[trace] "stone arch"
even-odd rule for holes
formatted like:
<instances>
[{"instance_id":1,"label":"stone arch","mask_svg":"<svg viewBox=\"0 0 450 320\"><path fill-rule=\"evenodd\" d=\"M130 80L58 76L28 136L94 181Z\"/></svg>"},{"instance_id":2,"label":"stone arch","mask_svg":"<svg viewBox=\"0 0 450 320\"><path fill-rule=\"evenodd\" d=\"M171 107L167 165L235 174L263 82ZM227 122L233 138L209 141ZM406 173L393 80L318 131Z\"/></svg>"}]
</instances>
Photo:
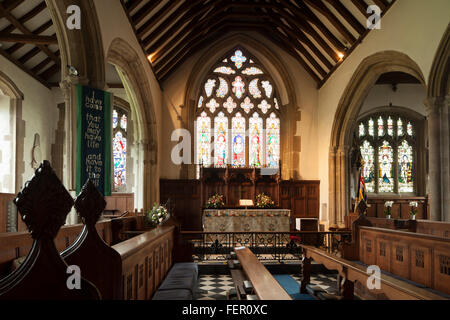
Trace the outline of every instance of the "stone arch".
<instances>
[{"instance_id":1,"label":"stone arch","mask_svg":"<svg viewBox=\"0 0 450 320\"><path fill-rule=\"evenodd\" d=\"M157 191L158 181L154 181L157 171L157 154L158 148L157 141L157 128L155 111L152 103L151 88L143 65L137 53L127 42L120 38L116 38L111 43L107 53L107 62L115 66L124 85L127 95L130 100L130 107L136 121L134 123L134 141L139 151L139 162L136 169L137 175L143 181L136 181L136 184L142 188L136 192L136 206L140 204L145 208L150 208L151 204L157 200Z\"/></svg>"},{"instance_id":2,"label":"stone arch","mask_svg":"<svg viewBox=\"0 0 450 320\"><path fill-rule=\"evenodd\" d=\"M357 68L347 86L341 98L336 112L332 130L329 155L329 216L330 226L342 226L344 223L344 218L348 213L350 209L349 180L349 151L351 146L353 129L354 128L363 103L369 93L370 89L374 86L380 75L384 73L397 71L409 74L417 78L426 87L424 77L420 68L412 59L405 54L395 51L382 51L374 54L365 58Z\"/></svg>"},{"instance_id":3,"label":"stone arch","mask_svg":"<svg viewBox=\"0 0 450 320\"><path fill-rule=\"evenodd\" d=\"M195 110L197 95L204 80L212 65L216 63L226 53L236 47L243 47L262 64L273 80L281 100L280 113L282 122L281 135L281 146L282 174L283 179L299 179L299 171L298 162L300 150L300 137L296 136L297 123L300 119L299 107L297 103L297 95L294 89L293 82L286 67L279 57L270 50L263 44L255 39L243 34L234 34L219 39L214 42L207 51L203 53L194 66L188 80L185 92L184 107L182 114L182 119L185 119L184 127L191 132L193 138L195 115ZM195 170L192 165L190 170L184 170L184 178L195 176ZM191 149L193 151L193 140Z\"/></svg>"},{"instance_id":4,"label":"stone arch","mask_svg":"<svg viewBox=\"0 0 450 320\"><path fill-rule=\"evenodd\" d=\"M450 83L449 79L450 71L450 24L446 30L436 53L429 77L429 82L427 103L427 112L429 124L429 137L430 195L431 218L434 220L450 221L450 127L450 114L449 110L450 100Z\"/></svg>"},{"instance_id":5,"label":"stone arch","mask_svg":"<svg viewBox=\"0 0 450 320\"><path fill-rule=\"evenodd\" d=\"M23 94L12 80L7 75L0 71L0 90L6 95L10 97L10 109L11 119L14 126L12 132L15 137L13 141L13 149L15 149L15 156L13 172L15 172L14 181L14 189L17 194L22 187L23 181L22 181L25 170L24 152L25 134L25 124L22 118L22 102L24 98Z\"/></svg>"}]
</instances>

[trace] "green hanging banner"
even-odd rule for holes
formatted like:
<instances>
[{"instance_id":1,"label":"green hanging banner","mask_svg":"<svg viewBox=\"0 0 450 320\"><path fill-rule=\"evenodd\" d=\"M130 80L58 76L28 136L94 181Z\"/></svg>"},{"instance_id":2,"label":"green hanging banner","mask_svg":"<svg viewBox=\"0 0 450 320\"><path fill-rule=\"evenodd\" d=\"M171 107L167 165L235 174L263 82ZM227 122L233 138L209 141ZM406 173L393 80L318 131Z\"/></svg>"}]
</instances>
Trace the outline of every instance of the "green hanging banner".
<instances>
[{"instance_id":1,"label":"green hanging banner","mask_svg":"<svg viewBox=\"0 0 450 320\"><path fill-rule=\"evenodd\" d=\"M76 191L78 196L83 186L89 178L104 196L110 196L112 187L111 184L111 148L112 138L111 134L112 128L111 100L110 93L100 90L80 85L77 85L76 89L77 95L77 135Z\"/></svg>"}]
</instances>

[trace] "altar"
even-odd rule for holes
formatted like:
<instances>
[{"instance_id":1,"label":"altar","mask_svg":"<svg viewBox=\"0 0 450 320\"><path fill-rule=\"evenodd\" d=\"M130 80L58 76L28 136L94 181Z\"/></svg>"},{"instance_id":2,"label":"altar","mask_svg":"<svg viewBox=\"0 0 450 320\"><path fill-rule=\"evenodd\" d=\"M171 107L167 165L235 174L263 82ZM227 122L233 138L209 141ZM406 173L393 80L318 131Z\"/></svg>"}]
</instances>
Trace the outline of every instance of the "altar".
<instances>
[{"instance_id":1,"label":"altar","mask_svg":"<svg viewBox=\"0 0 450 320\"><path fill-rule=\"evenodd\" d=\"M291 214L290 210L280 209L254 209L250 210L244 209L206 209L203 213L203 228L204 232L290 232L290 218Z\"/></svg>"}]
</instances>

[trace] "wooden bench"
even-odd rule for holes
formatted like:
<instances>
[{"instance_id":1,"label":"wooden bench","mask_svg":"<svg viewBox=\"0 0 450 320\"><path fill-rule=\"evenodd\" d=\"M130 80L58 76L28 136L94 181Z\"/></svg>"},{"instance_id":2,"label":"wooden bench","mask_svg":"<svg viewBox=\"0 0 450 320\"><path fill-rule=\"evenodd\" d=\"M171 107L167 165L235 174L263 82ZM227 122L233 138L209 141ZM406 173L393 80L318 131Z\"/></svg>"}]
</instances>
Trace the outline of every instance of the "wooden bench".
<instances>
[{"instance_id":1,"label":"wooden bench","mask_svg":"<svg viewBox=\"0 0 450 320\"><path fill-rule=\"evenodd\" d=\"M323 265L330 270L336 270L344 280L343 293L344 299L351 300L354 298L354 289L355 285L366 286L368 278L373 276L367 273L367 267L355 262L349 261L328 253L323 250L310 246L302 245L304 257L303 265L303 278L301 286L301 292L306 294L306 286L310 280L310 268L311 260ZM397 300L445 300L444 296L436 294L429 290L418 287L406 281L383 274L378 278L381 283L381 288L372 290L372 294L380 299Z\"/></svg>"},{"instance_id":2,"label":"wooden bench","mask_svg":"<svg viewBox=\"0 0 450 320\"><path fill-rule=\"evenodd\" d=\"M275 279L272 275L251 251L247 248L235 248L234 250L247 277L253 286L256 294L260 300L293 300L291 297Z\"/></svg>"}]
</instances>

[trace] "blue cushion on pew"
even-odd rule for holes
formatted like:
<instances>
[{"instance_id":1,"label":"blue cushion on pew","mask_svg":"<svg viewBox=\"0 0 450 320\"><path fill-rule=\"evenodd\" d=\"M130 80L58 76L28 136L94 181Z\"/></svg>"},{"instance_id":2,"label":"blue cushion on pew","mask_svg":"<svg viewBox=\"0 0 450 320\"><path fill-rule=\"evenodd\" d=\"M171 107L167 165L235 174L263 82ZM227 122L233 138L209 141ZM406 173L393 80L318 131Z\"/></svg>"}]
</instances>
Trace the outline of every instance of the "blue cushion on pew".
<instances>
[{"instance_id":1,"label":"blue cushion on pew","mask_svg":"<svg viewBox=\"0 0 450 320\"><path fill-rule=\"evenodd\" d=\"M173 290L180 289L184 289L188 290L192 293L194 292L197 284L196 282L196 278L194 274L188 274L183 277L177 277L169 276L166 278L158 289L160 291Z\"/></svg>"},{"instance_id":2,"label":"blue cushion on pew","mask_svg":"<svg viewBox=\"0 0 450 320\"><path fill-rule=\"evenodd\" d=\"M171 269L168 276L170 275L170 273L174 273L176 272L177 274L183 272L187 273L192 272L194 272L197 278L198 276L198 266L196 263L192 263L188 262L190 263L176 263Z\"/></svg>"},{"instance_id":3,"label":"blue cushion on pew","mask_svg":"<svg viewBox=\"0 0 450 320\"><path fill-rule=\"evenodd\" d=\"M192 300L193 296L190 290L180 289L178 290L158 290L154 295L152 300Z\"/></svg>"},{"instance_id":4,"label":"blue cushion on pew","mask_svg":"<svg viewBox=\"0 0 450 320\"><path fill-rule=\"evenodd\" d=\"M295 293L297 294L292 294L291 296L293 300L315 300L313 301L318 300L312 296L308 294Z\"/></svg>"}]
</instances>

